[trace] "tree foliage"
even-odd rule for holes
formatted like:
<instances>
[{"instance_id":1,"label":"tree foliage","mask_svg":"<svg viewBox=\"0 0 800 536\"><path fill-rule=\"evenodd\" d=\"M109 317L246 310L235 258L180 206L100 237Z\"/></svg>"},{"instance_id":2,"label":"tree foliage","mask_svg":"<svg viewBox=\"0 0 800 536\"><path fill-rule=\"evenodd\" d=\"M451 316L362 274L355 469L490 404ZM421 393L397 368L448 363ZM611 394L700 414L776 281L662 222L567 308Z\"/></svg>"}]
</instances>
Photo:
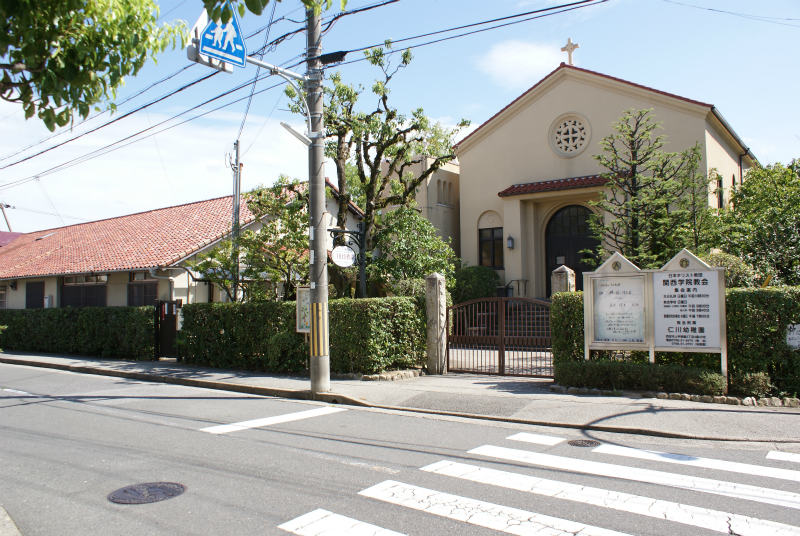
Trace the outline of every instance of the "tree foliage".
<instances>
[{"instance_id":1,"label":"tree foliage","mask_svg":"<svg viewBox=\"0 0 800 536\"><path fill-rule=\"evenodd\" d=\"M76 112L82 119L88 115L92 106L104 99L113 98L126 76L136 75L146 61L165 49L171 43L175 46L184 30L183 23L172 26L157 24L158 8L153 0L1 0L0 5L0 99L21 104L26 118L37 115L51 131L70 122Z\"/></svg>"},{"instance_id":2,"label":"tree foliage","mask_svg":"<svg viewBox=\"0 0 800 536\"><path fill-rule=\"evenodd\" d=\"M339 195L337 225L342 226L346 220L348 203L359 198L363 203L365 232L370 250L376 218L381 211L394 206L407 206L415 197L417 187L437 170L455 157L452 149L455 133L469 122L462 121L456 129L450 130L432 122L420 107L406 116L389 103L390 85L394 76L411 62L411 53L406 49L397 65L391 64L389 53L391 43L387 42L384 48L371 49L365 52L367 60L382 71L381 77L374 82L371 91L375 104L369 111L363 111L360 105L365 93L364 87L345 83L340 73L333 74L330 78L332 86L325 86L325 103L326 155L335 162ZM293 110L302 114L303 109L291 87L286 92L295 99Z\"/></svg>"},{"instance_id":3,"label":"tree foliage","mask_svg":"<svg viewBox=\"0 0 800 536\"><path fill-rule=\"evenodd\" d=\"M237 9L242 17L247 10L259 16L271 1L269 0L203 0L203 3L211 19L227 22L232 18L232 9ZM334 0L300 0L306 9L314 10L316 13L320 13L323 8L328 9L332 6ZM340 0L340 8L344 9L347 0Z\"/></svg>"},{"instance_id":4,"label":"tree foliage","mask_svg":"<svg viewBox=\"0 0 800 536\"><path fill-rule=\"evenodd\" d=\"M700 158L698 145L680 152L663 152L664 138L654 134L659 125L652 117L651 110L626 110L614 127L615 132L600 140L603 152L594 158L608 171L603 175L608 180L603 197L592 204L598 211L590 223L593 233L601 242L599 256L605 256L617 250L639 266L649 268L660 267L684 246L696 250L702 246L702 226L706 225L707 215L708 181L697 169Z\"/></svg>"},{"instance_id":5,"label":"tree foliage","mask_svg":"<svg viewBox=\"0 0 800 536\"><path fill-rule=\"evenodd\" d=\"M759 166L750 170L742 184L733 191L731 208L721 213L718 240L718 244L724 251L739 256L764 275L772 274L775 282L791 285L800 285L800 160L795 160L787 166L778 163L764 167Z\"/></svg>"},{"instance_id":6,"label":"tree foliage","mask_svg":"<svg viewBox=\"0 0 800 536\"><path fill-rule=\"evenodd\" d=\"M282 283L286 297L294 296L297 284L308 283L308 185L282 177L272 186L259 188L245 194L245 199L249 208L261 225L260 229L244 231L238 239L238 256L232 240L224 240L202 259L189 263L190 268L200 273L202 278L214 284L227 295L229 301L248 301L276 298L276 284ZM235 291L237 265L239 269L241 294Z\"/></svg>"},{"instance_id":7,"label":"tree foliage","mask_svg":"<svg viewBox=\"0 0 800 536\"><path fill-rule=\"evenodd\" d=\"M441 273L452 286L456 257L449 244L440 237L431 223L420 215L414 206L398 208L381 217L380 229L375 236L375 245L379 253L378 257L373 259L369 267L369 273L371 277L390 284L402 280L424 278L434 272Z\"/></svg>"}]
</instances>

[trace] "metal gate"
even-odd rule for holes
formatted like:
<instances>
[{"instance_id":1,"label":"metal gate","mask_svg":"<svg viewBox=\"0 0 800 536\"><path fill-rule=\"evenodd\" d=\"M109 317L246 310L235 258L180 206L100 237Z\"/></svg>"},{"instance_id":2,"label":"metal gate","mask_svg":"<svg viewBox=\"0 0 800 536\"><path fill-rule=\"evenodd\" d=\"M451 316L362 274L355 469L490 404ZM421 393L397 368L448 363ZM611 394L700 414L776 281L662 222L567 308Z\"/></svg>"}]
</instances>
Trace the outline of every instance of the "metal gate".
<instances>
[{"instance_id":1,"label":"metal gate","mask_svg":"<svg viewBox=\"0 0 800 536\"><path fill-rule=\"evenodd\" d=\"M453 371L491 374L553 377L550 329L550 302L543 300L517 297L477 299L448 307L448 331L447 350L448 370Z\"/></svg>"},{"instance_id":2,"label":"metal gate","mask_svg":"<svg viewBox=\"0 0 800 536\"><path fill-rule=\"evenodd\" d=\"M177 331L177 320L178 310L182 305L182 300L156 300L154 314L155 341L154 348L154 359L157 360L161 357L179 357L176 347Z\"/></svg>"}]
</instances>

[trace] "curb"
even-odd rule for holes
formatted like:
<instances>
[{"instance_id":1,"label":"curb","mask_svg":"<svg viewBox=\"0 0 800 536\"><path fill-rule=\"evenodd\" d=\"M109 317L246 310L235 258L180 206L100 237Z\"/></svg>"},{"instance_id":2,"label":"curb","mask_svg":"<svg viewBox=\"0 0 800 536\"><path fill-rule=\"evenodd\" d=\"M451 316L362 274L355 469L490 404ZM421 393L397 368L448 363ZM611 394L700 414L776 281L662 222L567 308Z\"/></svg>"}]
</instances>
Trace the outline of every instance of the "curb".
<instances>
[{"instance_id":1,"label":"curb","mask_svg":"<svg viewBox=\"0 0 800 536\"><path fill-rule=\"evenodd\" d=\"M282 398L314 401L393 411L408 412L479 420L600 432L638 435L676 439L734 442L791 444L800 443L800 438L791 439L723 437L716 437L676 433L650 429L543 421L531 420L480 414L410 407L375 404L346 395L334 393L319 393L315 395L309 390L298 390L262 387L214 381L172 377L167 375L122 371L56 363L40 362L0 357L0 363L62 370L79 373L134 379L142 381L163 383Z\"/></svg>"},{"instance_id":2,"label":"curb","mask_svg":"<svg viewBox=\"0 0 800 536\"><path fill-rule=\"evenodd\" d=\"M18 528L5 509L0 505L0 536L21 536L21 534L18 529Z\"/></svg>"}]
</instances>

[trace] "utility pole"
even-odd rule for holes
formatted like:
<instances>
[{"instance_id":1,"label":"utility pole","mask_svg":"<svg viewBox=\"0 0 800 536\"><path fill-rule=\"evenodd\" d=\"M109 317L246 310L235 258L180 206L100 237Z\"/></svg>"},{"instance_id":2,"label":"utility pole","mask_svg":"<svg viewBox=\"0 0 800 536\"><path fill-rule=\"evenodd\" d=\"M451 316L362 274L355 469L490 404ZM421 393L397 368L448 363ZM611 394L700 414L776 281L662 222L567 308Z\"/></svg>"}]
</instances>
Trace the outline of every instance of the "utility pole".
<instances>
[{"instance_id":1,"label":"utility pole","mask_svg":"<svg viewBox=\"0 0 800 536\"><path fill-rule=\"evenodd\" d=\"M231 231L232 241L233 271L233 297L234 301L238 301L239 275L239 262L240 206L241 176L241 170L243 166L240 162L239 141L238 139L234 143L235 161L229 163L233 171L233 195L232 218L232 227Z\"/></svg>"},{"instance_id":2,"label":"utility pole","mask_svg":"<svg viewBox=\"0 0 800 536\"><path fill-rule=\"evenodd\" d=\"M311 143L309 147L310 261L311 338L310 361L311 390L313 394L330 391L330 371L328 305L327 242L326 202L324 172L324 146L323 91L322 85L323 71L322 63L319 58L321 51L320 17L310 8L307 12L307 69L306 76L307 102Z\"/></svg>"},{"instance_id":3,"label":"utility pole","mask_svg":"<svg viewBox=\"0 0 800 536\"><path fill-rule=\"evenodd\" d=\"M8 218L6 213L5 208L12 208L11 205L6 204L2 202L0 202L0 212L1 210L7 227L9 232L12 232Z\"/></svg>"}]
</instances>

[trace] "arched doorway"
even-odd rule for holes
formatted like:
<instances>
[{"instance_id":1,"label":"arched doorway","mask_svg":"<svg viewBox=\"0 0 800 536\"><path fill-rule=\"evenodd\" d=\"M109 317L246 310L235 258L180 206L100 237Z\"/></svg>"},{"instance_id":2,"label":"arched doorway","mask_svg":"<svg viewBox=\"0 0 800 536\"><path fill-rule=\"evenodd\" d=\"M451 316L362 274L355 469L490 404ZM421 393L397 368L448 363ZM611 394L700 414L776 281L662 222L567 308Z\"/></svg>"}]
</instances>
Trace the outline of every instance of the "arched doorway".
<instances>
[{"instance_id":1,"label":"arched doorway","mask_svg":"<svg viewBox=\"0 0 800 536\"><path fill-rule=\"evenodd\" d=\"M579 205L569 205L558 210L548 222L545 233L547 295L551 295L551 280L550 275L554 269L563 264L575 271L577 290L582 290L582 272L593 270L592 266L582 263L584 255L579 252L586 249L594 250L600 244L591 234L589 226L589 219L592 213L590 209Z\"/></svg>"}]
</instances>

